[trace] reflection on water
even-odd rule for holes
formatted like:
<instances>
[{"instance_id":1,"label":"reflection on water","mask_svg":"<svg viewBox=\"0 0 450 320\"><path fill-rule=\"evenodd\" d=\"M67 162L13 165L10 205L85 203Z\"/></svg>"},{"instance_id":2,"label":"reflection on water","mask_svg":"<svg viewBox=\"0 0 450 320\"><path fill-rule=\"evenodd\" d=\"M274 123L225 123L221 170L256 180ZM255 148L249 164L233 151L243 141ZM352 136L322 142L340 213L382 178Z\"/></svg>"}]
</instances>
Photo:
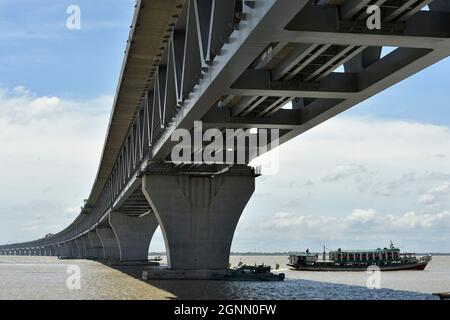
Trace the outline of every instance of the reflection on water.
<instances>
[{"instance_id":1,"label":"reflection on water","mask_svg":"<svg viewBox=\"0 0 450 320\"><path fill-rule=\"evenodd\" d=\"M233 267L241 261L247 264L264 263L274 266L279 263L281 271L286 273L287 279L283 282L234 282L212 281L172 281L162 280L145 282L139 278L140 270L136 273L136 268L114 269L93 261L75 260L61 260L51 257L16 257L0 256L0 299L434 299L430 292L450 291L450 257L435 257L426 271L383 272L381 279L382 290L371 290L366 288L367 274L360 272L301 272L288 270L286 266L287 257L275 256L232 256L230 260ZM69 276L66 269L71 265L78 265L81 271L81 290L68 290L67 283Z\"/></svg>"}]
</instances>

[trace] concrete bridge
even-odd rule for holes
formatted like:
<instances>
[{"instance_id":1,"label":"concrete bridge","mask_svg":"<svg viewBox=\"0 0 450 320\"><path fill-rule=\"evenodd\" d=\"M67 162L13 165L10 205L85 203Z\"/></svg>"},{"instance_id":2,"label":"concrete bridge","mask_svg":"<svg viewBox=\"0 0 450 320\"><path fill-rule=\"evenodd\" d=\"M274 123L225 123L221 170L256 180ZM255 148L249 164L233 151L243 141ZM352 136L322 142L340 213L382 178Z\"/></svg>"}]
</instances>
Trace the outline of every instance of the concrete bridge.
<instances>
[{"instance_id":1,"label":"concrete bridge","mask_svg":"<svg viewBox=\"0 0 450 320\"><path fill-rule=\"evenodd\" d=\"M252 1L230 0L139 0L137 4L100 164L90 196L75 221L59 233L35 241L0 246L0 255L54 255L70 258L93 258L119 263L146 261L153 233L159 225L164 236L168 258L168 268L178 270L223 269L227 267L233 234L241 214L254 191L257 172L247 165L256 155L248 148L244 164L226 161L213 164L172 161L172 151L177 142L172 140L172 134L182 128L195 135L194 121L202 121L203 128L216 128L222 132L229 128L254 129L243 133L248 138L265 129L279 129L279 143L283 143L310 129L408 77L449 56L450 52L450 1L433 0L258 0ZM381 10L381 28L370 29L366 22L370 15L366 10L369 5L377 5ZM234 144L223 151L234 158L239 148ZM262 150L270 150L276 142L268 138ZM383 46L396 47L389 54L381 56ZM191 155L199 154L195 148ZM291 101L292 108L285 107Z\"/></svg>"}]
</instances>

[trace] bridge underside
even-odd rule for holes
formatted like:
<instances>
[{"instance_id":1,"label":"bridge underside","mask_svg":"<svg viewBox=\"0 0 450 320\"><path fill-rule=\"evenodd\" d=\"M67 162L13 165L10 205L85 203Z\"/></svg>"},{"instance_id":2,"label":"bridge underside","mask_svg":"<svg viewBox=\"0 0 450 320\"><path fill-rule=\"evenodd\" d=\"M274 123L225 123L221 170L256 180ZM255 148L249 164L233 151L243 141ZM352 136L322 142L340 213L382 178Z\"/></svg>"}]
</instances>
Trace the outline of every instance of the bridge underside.
<instances>
[{"instance_id":1,"label":"bridge underside","mask_svg":"<svg viewBox=\"0 0 450 320\"><path fill-rule=\"evenodd\" d=\"M257 155L248 148L244 164L236 165L225 163L199 165L190 161L174 164L171 152L178 141L172 141L172 134L179 128L195 135L194 121L202 121L202 131L212 127L222 132L229 128L254 130L249 135L258 135L261 130L278 129L280 139L275 145L271 139L266 140L264 151L287 141L450 55L450 0L322 0L318 1L292 0L225 1L221 0L153 0L138 2L123 70L99 172L89 199L78 218L59 234L33 242L0 247L0 254L58 255L69 258L90 258L122 263L146 261L152 236L159 225L164 236L169 268L182 270L226 268L235 227L254 190L256 172L246 165ZM381 11L381 28L372 30L367 27L367 7L378 4ZM390 52L382 56L384 47L389 47ZM230 152L235 153L237 147L233 145Z\"/></svg>"}]
</instances>

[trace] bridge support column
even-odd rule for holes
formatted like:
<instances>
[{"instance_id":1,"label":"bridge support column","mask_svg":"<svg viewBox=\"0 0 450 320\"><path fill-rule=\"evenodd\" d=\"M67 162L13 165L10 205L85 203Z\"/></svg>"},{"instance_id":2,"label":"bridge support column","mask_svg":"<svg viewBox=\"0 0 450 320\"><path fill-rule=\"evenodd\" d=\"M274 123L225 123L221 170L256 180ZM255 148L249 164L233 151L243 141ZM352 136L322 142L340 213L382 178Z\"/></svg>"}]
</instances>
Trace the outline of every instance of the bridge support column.
<instances>
[{"instance_id":1,"label":"bridge support column","mask_svg":"<svg viewBox=\"0 0 450 320\"><path fill-rule=\"evenodd\" d=\"M104 253L101 241L96 231L89 231L87 235L90 242L91 243L90 252L88 252L88 255L94 259L103 259L104 257Z\"/></svg>"},{"instance_id":2,"label":"bridge support column","mask_svg":"<svg viewBox=\"0 0 450 320\"><path fill-rule=\"evenodd\" d=\"M55 256L59 257L63 257L64 256L64 252L63 250L64 246L59 244L60 245L55 246Z\"/></svg>"},{"instance_id":3,"label":"bridge support column","mask_svg":"<svg viewBox=\"0 0 450 320\"><path fill-rule=\"evenodd\" d=\"M76 240L73 240L69 242L70 249L71 253L71 258L79 258L79 249Z\"/></svg>"},{"instance_id":4,"label":"bridge support column","mask_svg":"<svg viewBox=\"0 0 450 320\"><path fill-rule=\"evenodd\" d=\"M77 249L77 257L82 259L86 257L86 250L83 242L81 238L82 237L79 237L75 239L75 241Z\"/></svg>"},{"instance_id":5,"label":"bridge support column","mask_svg":"<svg viewBox=\"0 0 450 320\"><path fill-rule=\"evenodd\" d=\"M64 243L59 245L59 255L57 256L67 258L71 256L71 251L70 246L66 243Z\"/></svg>"},{"instance_id":6,"label":"bridge support column","mask_svg":"<svg viewBox=\"0 0 450 320\"><path fill-rule=\"evenodd\" d=\"M61 251L60 256L64 258L75 258L76 256L76 251L77 251L74 245L73 241L69 241L71 242L65 242L61 247Z\"/></svg>"},{"instance_id":7,"label":"bridge support column","mask_svg":"<svg viewBox=\"0 0 450 320\"><path fill-rule=\"evenodd\" d=\"M85 234L80 237L80 241L82 245L84 255L83 258L90 259L92 258L91 254L92 250L92 246L87 234Z\"/></svg>"},{"instance_id":8,"label":"bridge support column","mask_svg":"<svg viewBox=\"0 0 450 320\"><path fill-rule=\"evenodd\" d=\"M120 251L118 241L116 237L112 228L108 225L98 226L96 231L99 238L102 244L103 250L104 251L103 255L105 259L113 263L117 263L120 259Z\"/></svg>"},{"instance_id":9,"label":"bridge support column","mask_svg":"<svg viewBox=\"0 0 450 320\"><path fill-rule=\"evenodd\" d=\"M49 256L54 256L56 255L55 251L55 247L54 246L50 246L46 248L46 255Z\"/></svg>"},{"instance_id":10,"label":"bridge support column","mask_svg":"<svg viewBox=\"0 0 450 320\"><path fill-rule=\"evenodd\" d=\"M158 226L158 221L153 213L149 213L145 215L138 217L129 216L118 212L112 212L109 218L109 222L116 236L119 245L120 253L120 262L130 262L134 261L139 262L148 261L148 254L150 243L154 233Z\"/></svg>"},{"instance_id":11,"label":"bridge support column","mask_svg":"<svg viewBox=\"0 0 450 320\"><path fill-rule=\"evenodd\" d=\"M147 168L146 174L143 178L143 191L157 217L165 239L169 269L187 270L206 269L227 269L231 245L236 226L243 211L254 191L256 174L253 169L247 166L235 166L220 174L215 171L216 165L193 169L197 171L184 172L174 167L159 168L155 164L155 167Z\"/></svg>"}]
</instances>

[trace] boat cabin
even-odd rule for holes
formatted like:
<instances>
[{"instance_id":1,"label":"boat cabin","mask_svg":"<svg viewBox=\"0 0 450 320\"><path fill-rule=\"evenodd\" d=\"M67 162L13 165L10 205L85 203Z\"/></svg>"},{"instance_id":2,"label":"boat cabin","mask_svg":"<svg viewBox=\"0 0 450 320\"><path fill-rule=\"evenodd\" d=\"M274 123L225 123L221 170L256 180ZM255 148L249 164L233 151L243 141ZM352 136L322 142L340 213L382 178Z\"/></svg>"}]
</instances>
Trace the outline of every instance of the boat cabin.
<instances>
[{"instance_id":1,"label":"boat cabin","mask_svg":"<svg viewBox=\"0 0 450 320\"><path fill-rule=\"evenodd\" d=\"M290 255L289 258L289 264L294 265L307 265L314 264L318 259L318 255L314 253L305 252L301 252L296 255Z\"/></svg>"},{"instance_id":2,"label":"boat cabin","mask_svg":"<svg viewBox=\"0 0 450 320\"><path fill-rule=\"evenodd\" d=\"M400 253L400 249L396 248L385 248L383 249L379 248L375 250L354 250L348 251L339 249L335 251L331 251L329 254L329 260L337 262L352 262L389 261L395 261L415 259L416 258L414 253Z\"/></svg>"}]
</instances>

